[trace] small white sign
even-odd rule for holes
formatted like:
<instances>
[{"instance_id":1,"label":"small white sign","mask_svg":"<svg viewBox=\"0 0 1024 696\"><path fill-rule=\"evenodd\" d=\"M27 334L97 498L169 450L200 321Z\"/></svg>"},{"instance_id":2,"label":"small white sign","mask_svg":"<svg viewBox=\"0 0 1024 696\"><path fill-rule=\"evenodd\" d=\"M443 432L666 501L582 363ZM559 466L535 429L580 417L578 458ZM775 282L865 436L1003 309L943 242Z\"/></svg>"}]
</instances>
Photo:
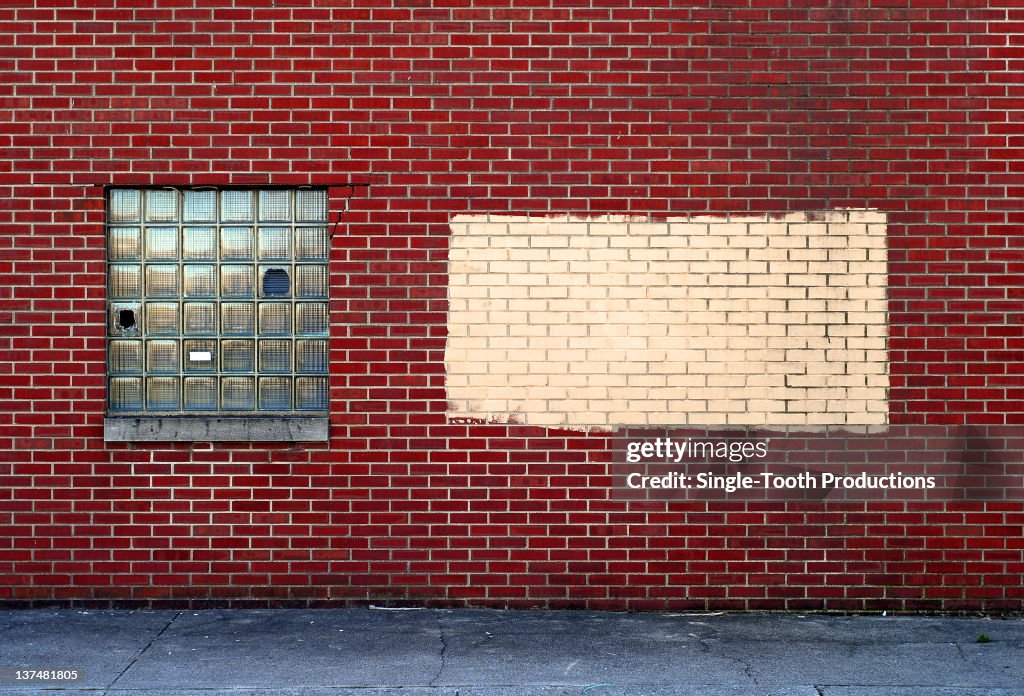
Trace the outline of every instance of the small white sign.
<instances>
[{"instance_id":1,"label":"small white sign","mask_svg":"<svg viewBox=\"0 0 1024 696\"><path fill-rule=\"evenodd\" d=\"M189 351L189 360L192 362L212 362L212 353L209 351Z\"/></svg>"}]
</instances>

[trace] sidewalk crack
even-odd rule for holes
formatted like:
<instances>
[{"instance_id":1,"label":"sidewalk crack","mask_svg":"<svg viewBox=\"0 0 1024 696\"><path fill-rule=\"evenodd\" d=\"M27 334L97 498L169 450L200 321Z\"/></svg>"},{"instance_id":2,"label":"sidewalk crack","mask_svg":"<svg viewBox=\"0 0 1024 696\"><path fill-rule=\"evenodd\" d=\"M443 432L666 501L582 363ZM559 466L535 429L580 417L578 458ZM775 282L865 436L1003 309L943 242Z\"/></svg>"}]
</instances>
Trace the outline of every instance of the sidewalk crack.
<instances>
[{"instance_id":1,"label":"sidewalk crack","mask_svg":"<svg viewBox=\"0 0 1024 696\"><path fill-rule=\"evenodd\" d=\"M155 641L163 635L173 623L176 620L182 615L183 611L178 611L175 615L170 618L166 625L162 627L160 631L156 633L144 647L134 655L125 667L104 690L102 696L108 696L109 692L134 664L151 648Z\"/></svg>"},{"instance_id":2,"label":"sidewalk crack","mask_svg":"<svg viewBox=\"0 0 1024 696\"><path fill-rule=\"evenodd\" d=\"M750 659L723 653L720 658L735 662L742 666L744 675L755 685L759 685L753 665ZM713 649L711 641L717 641L718 630L708 627L709 631L709 635L703 635L699 636L695 633L689 634L696 639L702 653L707 654L713 654Z\"/></svg>"},{"instance_id":3,"label":"sidewalk crack","mask_svg":"<svg viewBox=\"0 0 1024 696\"><path fill-rule=\"evenodd\" d=\"M736 661L740 663L743 667L744 674L749 678L754 685L759 685L753 669L753 666L750 660L742 657L731 657Z\"/></svg>"},{"instance_id":4,"label":"sidewalk crack","mask_svg":"<svg viewBox=\"0 0 1024 696\"><path fill-rule=\"evenodd\" d=\"M440 643L441 643L440 651L438 656L440 663L437 671L430 681L428 686L437 686L437 683L446 665L446 654L448 647L447 638L443 629L442 614L438 612L437 617L437 623Z\"/></svg>"}]
</instances>

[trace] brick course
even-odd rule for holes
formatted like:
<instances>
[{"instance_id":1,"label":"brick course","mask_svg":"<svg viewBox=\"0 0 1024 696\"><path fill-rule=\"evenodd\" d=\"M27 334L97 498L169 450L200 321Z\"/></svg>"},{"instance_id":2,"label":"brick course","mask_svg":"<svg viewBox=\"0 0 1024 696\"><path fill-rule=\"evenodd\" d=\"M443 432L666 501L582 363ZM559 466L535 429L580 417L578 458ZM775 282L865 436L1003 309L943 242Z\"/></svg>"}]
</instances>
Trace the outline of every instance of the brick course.
<instances>
[{"instance_id":1,"label":"brick course","mask_svg":"<svg viewBox=\"0 0 1024 696\"><path fill-rule=\"evenodd\" d=\"M286 604L404 601L445 604L630 608L1021 609L1024 506L1019 500L813 503L777 502L624 502L610 499L608 435L502 423L450 421L444 369L452 221L459 215L634 216L656 223L688 215L782 215L851 208L877 210L887 218L889 424L940 426L962 441L987 428L1024 426L1024 210L1021 205L1024 10L1011 3L869 1L840 7L825 2L569 3L385 3L60 0L0 7L0 364L0 521L0 600L11 603ZM338 220L331 258L331 441L325 445L104 443L105 357L104 185L330 185L331 221Z\"/></svg>"}]
</instances>

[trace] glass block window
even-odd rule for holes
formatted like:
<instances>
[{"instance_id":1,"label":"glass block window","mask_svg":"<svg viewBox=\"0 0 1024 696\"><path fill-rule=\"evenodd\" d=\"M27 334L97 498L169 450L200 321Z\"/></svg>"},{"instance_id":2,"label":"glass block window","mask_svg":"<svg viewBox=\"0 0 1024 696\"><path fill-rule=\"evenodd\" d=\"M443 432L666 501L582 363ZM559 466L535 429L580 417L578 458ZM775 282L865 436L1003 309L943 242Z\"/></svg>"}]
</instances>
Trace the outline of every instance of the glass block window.
<instances>
[{"instance_id":1,"label":"glass block window","mask_svg":"<svg viewBox=\"0 0 1024 696\"><path fill-rule=\"evenodd\" d=\"M108 284L108 407L110 414L306 414L328 409L328 266L327 197L324 189L164 189L114 188L107 192Z\"/></svg>"}]
</instances>

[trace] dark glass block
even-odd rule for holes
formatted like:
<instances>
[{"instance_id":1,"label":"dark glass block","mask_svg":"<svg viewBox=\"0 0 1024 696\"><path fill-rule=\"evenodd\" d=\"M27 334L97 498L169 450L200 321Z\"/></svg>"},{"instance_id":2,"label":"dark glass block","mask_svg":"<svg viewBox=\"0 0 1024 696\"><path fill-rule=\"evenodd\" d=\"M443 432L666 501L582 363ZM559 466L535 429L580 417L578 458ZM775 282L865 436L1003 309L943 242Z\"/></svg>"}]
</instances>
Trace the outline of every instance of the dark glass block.
<instances>
[{"instance_id":1,"label":"dark glass block","mask_svg":"<svg viewBox=\"0 0 1024 696\"><path fill-rule=\"evenodd\" d=\"M110 410L115 412L138 411L142 410L143 381L141 377L114 377L109 380L109 400Z\"/></svg>"},{"instance_id":2,"label":"dark glass block","mask_svg":"<svg viewBox=\"0 0 1024 696\"><path fill-rule=\"evenodd\" d=\"M262 302L259 307L259 335L287 335L291 333L291 303L272 303Z\"/></svg>"},{"instance_id":3,"label":"dark glass block","mask_svg":"<svg viewBox=\"0 0 1024 696\"><path fill-rule=\"evenodd\" d=\"M255 410L255 400L254 377L225 377L221 379L222 397L222 409L227 410Z\"/></svg>"},{"instance_id":4,"label":"dark glass block","mask_svg":"<svg viewBox=\"0 0 1024 696\"><path fill-rule=\"evenodd\" d=\"M221 319L222 333L226 335L253 335L255 331L255 308L253 303L230 303L226 302L222 304Z\"/></svg>"},{"instance_id":5,"label":"dark glass block","mask_svg":"<svg viewBox=\"0 0 1024 696\"><path fill-rule=\"evenodd\" d=\"M291 410L291 377L265 377L259 379L259 410L284 411Z\"/></svg>"},{"instance_id":6,"label":"dark glass block","mask_svg":"<svg viewBox=\"0 0 1024 696\"><path fill-rule=\"evenodd\" d=\"M291 372L291 348L292 344L290 340L260 340L259 345L259 372L276 373Z\"/></svg>"},{"instance_id":7,"label":"dark glass block","mask_svg":"<svg viewBox=\"0 0 1024 696\"><path fill-rule=\"evenodd\" d=\"M180 381L178 377L149 377L146 384L146 398L147 408L151 410L178 410L180 406Z\"/></svg>"},{"instance_id":8,"label":"dark glass block","mask_svg":"<svg viewBox=\"0 0 1024 696\"><path fill-rule=\"evenodd\" d=\"M110 373L142 373L142 342L138 340L111 340L108 345L108 361Z\"/></svg>"},{"instance_id":9,"label":"dark glass block","mask_svg":"<svg viewBox=\"0 0 1024 696\"><path fill-rule=\"evenodd\" d=\"M208 411L217 409L217 377L186 377L184 381L184 408L188 411Z\"/></svg>"},{"instance_id":10,"label":"dark glass block","mask_svg":"<svg viewBox=\"0 0 1024 696\"><path fill-rule=\"evenodd\" d=\"M216 267L212 265L184 265L184 297L212 297L216 295Z\"/></svg>"},{"instance_id":11,"label":"dark glass block","mask_svg":"<svg viewBox=\"0 0 1024 696\"><path fill-rule=\"evenodd\" d=\"M127 299L140 297L142 292L142 267L137 264L114 264L109 267L110 299Z\"/></svg>"},{"instance_id":12,"label":"dark glass block","mask_svg":"<svg viewBox=\"0 0 1024 696\"><path fill-rule=\"evenodd\" d=\"M222 265L221 270L221 296L227 298L237 297L242 298L253 298L254 290L253 284L254 268L249 265Z\"/></svg>"},{"instance_id":13,"label":"dark glass block","mask_svg":"<svg viewBox=\"0 0 1024 696\"><path fill-rule=\"evenodd\" d=\"M146 334L151 335L177 335L179 330L178 303L148 302L146 306Z\"/></svg>"},{"instance_id":14,"label":"dark glass block","mask_svg":"<svg viewBox=\"0 0 1024 696\"><path fill-rule=\"evenodd\" d=\"M148 298L174 298L179 297L179 269L178 265L164 264L157 265L151 264L146 266L146 294Z\"/></svg>"},{"instance_id":15,"label":"dark glass block","mask_svg":"<svg viewBox=\"0 0 1024 696\"><path fill-rule=\"evenodd\" d=\"M296 406L297 410L326 410L328 403L328 379L324 377L297 377L295 390Z\"/></svg>"},{"instance_id":16,"label":"dark glass block","mask_svg":"<svg viewBox=\"0 0 1024 696\"><path fill-rule=\"evenodd\" d=\"M178 340L148 340L146 344L146 364L148 373L177 373L180 369L180 352Z\"/></svg>"},{"instance_id":17,"label":"dark glass block","mask_svg":"<svg viewBox=\"0 0 1024 696\"><path fill-rule=\"evenodd\" d=\"M184 334L189 335L212 335L216 333L216 326L217 304L210 302L186 302L184 306Z\"/></svg>"},{"instance_id":18,"label":"dark glass block","mask_svg":"<svg viewBox=\"0 0 1024 696\"><path fill-rule=\"evenodd\" d=\"M328 369L328 341L320 339L301 339L296 342L296 371L304 373L317 373L326 374Z\"/></svg>"},{"instance_id":19,"label":"dark glass block","mask_svg":"<svg viewBox=\"0 0 1024 696\"><path fill-rule=\"evenodd\" d=\"M221 368L223 372L254 372L254 342L250 340L223 340L221 346Z\"/></svg>"},{"instance_id":20,"label":"dark glass block","mask_svg":"<svg viewBox=\"0 0 1024 696\"><path fill-rule=\"evenodd\" d=\"M328 330L327 302L317 302L315 303L296 303L295 333L301 335L326 335Z\"/></svg>"},{"instance_id":21,"label":"dark glass block","mask_svg":"<svg viewBox=\"0 0 1024 696\"><path fill-rule=\"evenodd\" d=\"M307 298L318 298L327 297L327 269L325 265L300 265L295 267L295 275L296 297Z\"/></svg>"}]
</instances>

